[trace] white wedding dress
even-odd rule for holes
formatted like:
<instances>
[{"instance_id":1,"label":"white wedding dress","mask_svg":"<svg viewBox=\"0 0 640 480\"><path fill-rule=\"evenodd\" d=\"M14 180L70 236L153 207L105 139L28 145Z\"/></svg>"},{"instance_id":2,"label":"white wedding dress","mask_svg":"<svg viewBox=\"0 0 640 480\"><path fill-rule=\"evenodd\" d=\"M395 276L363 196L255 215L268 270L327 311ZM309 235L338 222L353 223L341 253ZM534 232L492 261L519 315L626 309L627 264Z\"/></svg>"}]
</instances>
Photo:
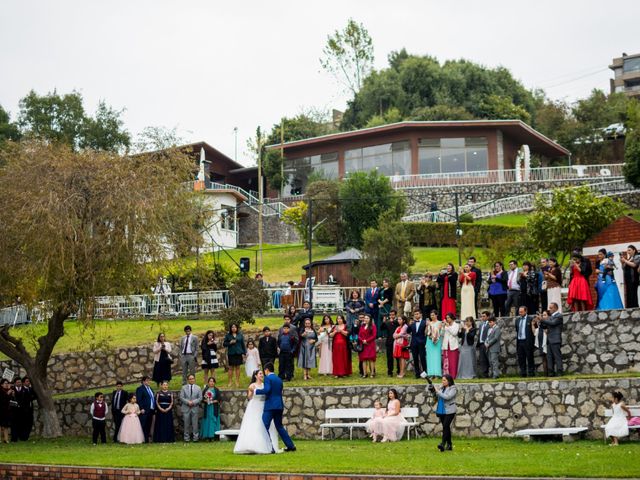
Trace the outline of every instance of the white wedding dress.
<instances>
[{"instance_id":1,"label":"white wedding dress","mask_svg":"<svg viewBox=\"0 0 640 480\"><path fill-rule=\"evenodd\" d=\"M273 452L279 453L283 450L278 449L278 435L273 422L268 433L265 428L262 419L264 409L265 395L255 395L248 403L244 413L238 437L234 449L234 454L269 454ZM261 384L256 388L262 388Z\"/></svg>"}]
</instances>

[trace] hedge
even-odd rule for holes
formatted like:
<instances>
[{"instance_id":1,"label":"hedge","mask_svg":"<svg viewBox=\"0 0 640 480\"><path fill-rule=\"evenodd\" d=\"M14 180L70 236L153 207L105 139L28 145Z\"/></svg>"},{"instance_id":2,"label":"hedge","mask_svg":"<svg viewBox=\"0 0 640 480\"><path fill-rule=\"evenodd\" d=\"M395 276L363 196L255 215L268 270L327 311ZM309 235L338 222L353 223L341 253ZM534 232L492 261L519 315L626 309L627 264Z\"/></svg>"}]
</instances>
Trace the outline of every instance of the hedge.
<instances>
[{"instance_id":1,"label":"hedge","mask_svg":"<svg viewBox=\"0 0 640 480\"><path fill-rule=\"evenodd\" d=\"M412 222L403 224L409 235L411 246L418 246L441 247L450 246L457 246L455 233L456 225L451 223ZM482 224L466 223L461 223L462 236L461 240L463 244L481 247L487 247L489 242L494 239L516 238L522 238L526 232L525 227L517 226Z\"/></svg>"}]
</instances>

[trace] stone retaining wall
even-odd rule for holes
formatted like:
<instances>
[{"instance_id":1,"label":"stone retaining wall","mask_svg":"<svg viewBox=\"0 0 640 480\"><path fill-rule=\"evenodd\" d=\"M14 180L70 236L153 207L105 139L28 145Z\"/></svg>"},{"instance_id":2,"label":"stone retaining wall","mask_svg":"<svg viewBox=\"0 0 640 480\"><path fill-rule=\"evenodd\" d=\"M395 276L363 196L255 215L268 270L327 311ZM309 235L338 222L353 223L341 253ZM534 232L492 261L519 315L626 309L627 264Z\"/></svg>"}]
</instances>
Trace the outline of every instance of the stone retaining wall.
<instances>
[{"instance_id":1,"label":"stone retaining wall","mask_svg":"<svg viewBox=\"0 0 640 480\"><path fill-rule=\"evenodd\" d=\"M565 369L567 373L593 374L621 372L640 369L640 309L620 310L566 314L562 350ZM150 346L117 349L113 352L99 351L58 355L52 357L49 364L50 387L56 392L72 392L100 386L113 386L117 380L132 383L145 374L151 375L153 366L153 353ZM514 326L512 318L502 318L497 321L502 327L502 346L501 363L503 374L518 375ZM7 368L24 373L23 369L13 361L2 361L0 365L2 369ZM173 374L180 375L180 367L177 355L174 355ZM258 339L258 332L246 330L244 337ZM221 344L222 339L220 335L219 354L224 366L225 350ZM385 352L383 346L379 352Z\"/></svg>"},{"instance_id":2,"label":"stone retaining wall","mask_svg":"<svg viewBox=\"0 0 640 480\"><path fill-rule=\"evenodd\" d=\"M604 420L604 409L609 407L611 390L621 390L630 405L640 403L640 377L622 379L568 380L486 383L459 383L457 401L459 409L454 426L455 434L477 437L493 437L510 436L517 430L527 428L579 426L590 427L588 437L597 438L602 436L601 426ZM320 439L319 425L325 421L325 409L333 408L372 407L375 399L384 399L389 386L347 386L339 387L285 388L285 424L290 434L297 438ZM420 407L418 435L435 435L440 433L440 427L434 412L433 402L427 394L424 385L393 386L398 390L402 405ZM65 435L89 435L92 430L88 410L92 398L77 398L56 401ZM221 407L223 428L239 428L246 404L246 394L244 390L222 392ZM181 420L179 413L175 418L176 430L181 431ZM336 436L344 438L348 431L335 430ZM40 427L36 421L36 431Z\"/></svg>"}]
</instances>

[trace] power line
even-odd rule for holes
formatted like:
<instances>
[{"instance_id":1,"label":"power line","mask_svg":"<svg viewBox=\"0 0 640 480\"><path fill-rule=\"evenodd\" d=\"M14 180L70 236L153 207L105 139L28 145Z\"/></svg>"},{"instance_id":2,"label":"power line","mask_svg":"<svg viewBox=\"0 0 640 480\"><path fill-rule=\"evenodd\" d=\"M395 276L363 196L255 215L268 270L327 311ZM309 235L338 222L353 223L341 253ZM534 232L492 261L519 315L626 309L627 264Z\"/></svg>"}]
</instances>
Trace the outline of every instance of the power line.
<instances>
[{"instance_id":1,"label":"power line","mask_svg":"<svg viewBox=\"0 0 640 480\"><path fill-rule=\"evenodd\" d=\"M597 71L582 75L562 82L560 82L543 88L546 89L552 89L556 87L575 82L582 79L596 75L605 71L609 69L608 68L604 68Z\"/></svg>"}]
</instances>

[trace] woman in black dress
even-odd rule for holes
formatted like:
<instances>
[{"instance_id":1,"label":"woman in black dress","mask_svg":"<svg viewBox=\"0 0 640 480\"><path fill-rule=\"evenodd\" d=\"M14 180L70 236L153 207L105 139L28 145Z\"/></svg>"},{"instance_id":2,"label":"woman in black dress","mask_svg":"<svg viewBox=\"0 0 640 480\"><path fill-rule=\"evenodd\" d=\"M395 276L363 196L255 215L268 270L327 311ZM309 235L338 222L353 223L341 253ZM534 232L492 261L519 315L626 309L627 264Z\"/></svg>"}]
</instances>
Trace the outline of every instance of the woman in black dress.
<instances>
[{"instance_id":1,"label":"woman in black dress","mask_svg":"<svg viewBox=\"0 0 640 480\"><path fill-rule=\"evenodd\" d=\"M10 403L14 398L13 390L11 389L11 385L7 379L2 379L0 382L0 431L1 435L0 442L9 443L9 435L11 423L11 408Z\"/></svg>"},{"instance_id":2,"label":"woman in black dress","mask_svg":"<svg viewBox=\"0 0 640 480\"><path fill-rule=\"evenodd\" d=\"M173 394L168 390L169 386L168 381L162 381L161 385L161 389L156 395L156 399L157 411L155 417L155 424L153 438L153 443L174 443L175 441L174 423L173 416Z\"/></svg>"},{"instance_id":3,"label":"woman in black dress","mask_svg":"<svg viewBox=\"0 0 640 480\"><path fill-rule=\"evenodd\" d=\"M172 377L171 373L171 369L173 361L170 354L171 350L171 344L165 340L165 333L160 333L157 338L157 341L153 344L154 362L152 378L159 387L162 381L170 381Z\"/></svg>"},{"instance_id":4,"label":"woman in black dress","mask_svg":"<svg viewBox=\"0 0 640 480\"><path fill-rule=\"evenodd\" d=\"M217 346L214 332L212 330L208 330L205 335L201 343L201 357L202 359L201 364L204 374L204 378L207 379L211 377L215 378L215 370L219 365L217 354Z\"/></svg>"}]
</instances>

